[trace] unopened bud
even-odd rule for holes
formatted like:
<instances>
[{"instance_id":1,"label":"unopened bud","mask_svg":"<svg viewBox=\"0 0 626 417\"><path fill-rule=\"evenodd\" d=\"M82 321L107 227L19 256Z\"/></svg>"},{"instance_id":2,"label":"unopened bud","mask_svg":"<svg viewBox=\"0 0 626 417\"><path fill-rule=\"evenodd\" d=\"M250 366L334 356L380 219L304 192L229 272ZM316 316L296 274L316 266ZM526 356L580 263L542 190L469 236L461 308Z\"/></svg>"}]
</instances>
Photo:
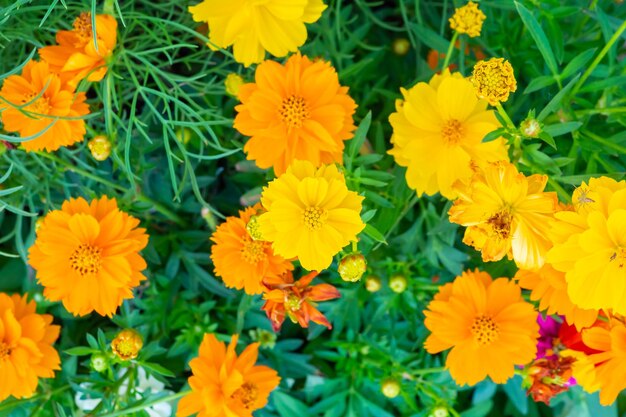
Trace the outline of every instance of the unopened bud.
<instances>
[{"instance_id":1,"label":"unopened bud","mask_svg":"<svg viewBox=\"0 0 626 417\"><path fill-rule=\"evenodd\" d=\"M175 132L176 139L180 142L184 144L188 144L191 139L192 135L192 131L190 129L186 128L177 128Z\"/></svg>"},{"instance_id":2,"label":"unopened bud","mask_svg":"<svg viewBox=\"0 0 626 417\"><path fill-rule=\"evenodd\" d=\"M532 118L527 118L520 124L520 128L522 133L527 137L534 138L538 137L542 130L541 125L536 119Z\"/></svg>"},{"instance_id":3,"label":"unopened bud","mask_svg":"<svg viewBox=\"0 0 626 417\"><path fill-rule=\"evenodd\" d=\"M246 229L248 233L253 240L263 240L262 235L260 229L260 225L258 221L258 216L254 215L252 216L251 216L246 226Z\"/></svg>"},{"instance_id":4,"label":"unopened bud","mask_svg":"<svg viewBox=\"0 0 626 417\"><path fill-rule=\"evenodd\" d=\"M407 280L405 276L401 274L394 274L390 279L389 284L389 288L390 286L391 290L397 293L401 293L405 291L407 287Z\"/></svg>"},{"instance_id":5,"label":"unopened bud","mask_svg":"<svg viewBox=\"0 0 626 417\"><path fill-rule=\"evenodd\" d=\"M107 137L102 135L100 135L95 137L88 142L88 147L94 159L98 161L104 161L110 156L111 150L111 143Z\"/></svg>"},{"instance_id":6,"label":"unopened bud","mask_svg":"<svg viewBox=\"0 0 626 417\"><path fill-rule=\"evenodd\" d=\"M365 257L360 253L353 253L343 257L339 263L338 270L341 277L344 281L351 282L355 282L359 281L365 272L367 268L367 263Z\"/></svg>"},{"instance_id":7,"label":"unopened bud","mask_svg":"<svg viewBox=\"0 0 626 417\"><path fill-rule=\"evenodd\" d=\"M402 56L406 55L409 51L411 46L409 41L405 38L398 38L393 41L392 47L393 51L396 55Z\"/></svg>"},{"instance_id":8,"label":"unopened bud","mask_svg":"<svg viewBox=\"0 0 626 417\"><path fill-rule=\"evenodd\" d=\"M96 353L91 356L90 364L91 368L97 372L103 372L109 367L108 360L107 356L101 353Z\"/></svg>"},{"instance_id":9,"label":"unopened bud","mask_svg":"<svg viewBox=\"0 0 626 417\"><path fill-rule=\"evenodd\" d=\"M381 283L381 279L377 276L373 275L369 275L366 279L365 283L367 291L374 293L375 292L379 291L382 287Z\"/></svg>"},{"instance_id":10,"label":"unopened bud","mask_svg":"<svg viewBox=\"0 0 626 417\"><path fill-rule=\"evenodd\" d=\"M400 392L401 388L399 383L396 379L392 378L387 378L381 382L381 391L385 397L392 399L398 396Z\"/></svg>"},{"instance_id":11,"label":"unopened bud","mask_svg":"<svg viewBox=\"0 0 626 417\"><path fill-rule=\"evenodd\" d=\"M242 77L235 73L231 73L226 77L225 82L225 89L228 94L236 98L237 98L238 94L240 88L245 82Z\"/></svg>"}]
</instances>

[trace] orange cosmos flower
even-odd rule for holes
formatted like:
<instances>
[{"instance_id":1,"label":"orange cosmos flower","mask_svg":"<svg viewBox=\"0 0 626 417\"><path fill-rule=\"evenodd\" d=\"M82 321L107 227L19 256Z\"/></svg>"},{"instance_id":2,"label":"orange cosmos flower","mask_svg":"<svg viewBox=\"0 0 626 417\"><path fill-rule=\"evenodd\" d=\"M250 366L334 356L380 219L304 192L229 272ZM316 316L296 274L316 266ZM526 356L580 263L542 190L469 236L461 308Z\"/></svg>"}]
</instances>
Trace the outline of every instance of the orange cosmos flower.
<instances>
[{"instance_id":1,"label":"orange cosmos flower","mask_svg":"<svg viewBox=\"0 0 626 417\"><path fill-rule=\"evenodd\" d=\"M516 279L521 288L531 290L530 300L535 301L540 300L539 311L546 311L547 315L552 315L556 314L565 316L566 323L575 325L579 330L585 327L591 326L596 320L598 316L598 311L590 309L582 309L573 304L567 293L567 285L564 273L556 270L548 264L544 264L542 268L536 271L524 270L519 270L516 274L514 279Z\"/></svg>"},{"instance_id":2,"label":"orange cosmos flower","mask_svg":"<svg viewBox=\"0 0 626 417\"><path fill-rule=\"evenodd\" d=\"M354 100L347 94L349 88L340 86L336 71L329 63L322 60L311 61L305 56L296 53L290 57L284 65L271 61L265 61L256 68L255 83L248 83L240 87L238 97L242 104L236 107L238 113L234 121L234 127L244 135L251 136L244 148L248 160L254 160L260 168L274 168L276 175L282 174L295 159L308 160L317 167L323 163L342 162L344 145L343 141L350 139L355 128L352 117L356 108Z\"/></svg>"},{"instance_id":3,"label":"orange cosmos flower","mask_svg":"<svg viewBox=\"0 0 626 417\"><path fill-rule=\"evenodd\" d=\"M483 261L498 261L506 255L510 258L514 259L519 268L530 269L537 269L543 266L546 254L552 245L548 237L549 228L558 205L556 193L543 191L547 182L547 175L532 175L528 177L518 171L514 165L503 161L488 164L483 170L476 172L469 184L456 183L455 188L460 196L449 211L450 221L467 227L463 242L481 251Z\"/></svg>"},{"instance_id":4,"label":"orange cosmos flower","mask_svg":"<svg viewBox=\"0 0 626 417\"><path fill-rule=\"evenodd\" d=\"M191 360L190 365L193 375L188 379L192 392L179 400L176 417L185 417L196 413L200 416L223 417L251 417L253 411L263 408L267 403L270 392L277 387L280 381L276 371L268 367L255 365L258 355L258 343L250 344L238 357L235 350L238 340L238 335L233 335L228 348L212 334L205 334L199 349L199 356Z\"/></svg>"},{"instance_id":5,"label":"orange cosmos flower","mask_svg":"<svg viewBox=\"0 0 626 417\"><path fill-rule=\"evenodd\" d=\"M0 119L4 125L4 129L9 132L17 132L23 138L36 138L25 141L22 145L26 151L53 151L58 149L62 146L69 146L83 140L85 132L85 121L78 117L89 114L89 108L85 101L86 97L84 92L75 93L73 88L62 82L61 78L51 70L46 62L36 62L31 60L24 67L21 75L12 75L6 78L0 92Z\"/></svg>"},{"instance_id":6,"label":"orange cosmos flower","mask_svg":"<svg viewBox=\"0 0 626 417\"><path fill-rule=\"evenodd\" d=\"M331 300L341 297L339 292L334 286L325 283L310 286L311 281L319 274L315 270L294 282L293 275L290 271L279 277L265 279L264 283L269 289L263 296L266 302L262 309L266 311L268 317L271 321L275 331L279 331L287 315L293 323L299 323L301 327L307 328L310 321L323 325L330 329L331 325L323 314L315 308L315 302Z\"/></svg>"},{"instance_id":7,"label":"orange cosmos flower","mask_svg":"<svg viewBox=\"0 0 626 417\"><path fill-rule=\"evenodd\" d=\"M44 295L51 301L62 301L66 309L74 315L84 316L94 311L102 315L112 316L125 299L133 298L132 289L145 279L141 271L146 268L146 263L138 252L148 244L148 236L143 228L138 228L139 220L119 210L115 199L110 199L105 196L88 203L83 198L71 199L64 202L61 210L54 210L46 216L37 232L37 237L29 253L29 263L36 270L38 280L44 287Z\"/></svg>"},{"instance_id":8,"label":"orange cosmos flower","mask_svg":"<svg viewBox=\"0 0 626 417\"><path fill-rule=\"evenodd\" d=\"M215 268L215 274L222 278L227 287L242 289L248 294L260 294L264 289L262 282L265 277L280 275L294 268L291 262L274 253L271 247L271 243L255 238L256 214L262 210L261 205L257 204L253 207L249 207L239 213L239 217L231 216L215 230L211 238L214 243L211 249L211 255Z\"/></svg>"},{"instance_id":9,"label":"orange cosmos flower","mask_svg":"<svg viewBox=\"0 0 626 417\"><path fill-rule=\"evenodd\" d=\"M108 70L107 61L116 45L117 35L117 22L113 16L107 15L97 15L95 19L96 29L97 49L94 40L91 12L83 12L75 20L73 24L73 30L67 31L58 31L56 37L58 45L44 47L39 49L39 53L42 59L48 62L53 71L65 74L71 78L68 84L74 87L84 78L93 82L102 80Z\"/></svg>"},{"instance_id":10,"label":"orange cosmos flower","mask_svg":"<svg viewBox=\"0 0 626 417\"><path fill-rule=\"evenodd\" d=\"M53 318L50 314L36 314L36 303L33 301L27 302L27 296L14 295L10 296L4 293L0 293L0 403L10 396L17 398L26 398L32 396L36 391L39 378L54 378L54 370L60 370L60 359L58 353L52 346L59 336L60 326L52 325Z\"/></svg>"},{"instance_id":11,"label":"orange cosmos flower","mask_svg":"<svg viewBox=\"0 0 626 417\"><path fill-rule=\"evenodd\" d=\"M425 325L432 333L425 342L425 347L429 353L434 354L452 348L446 359L446 366L454 380L460 385L474 385L488 376L496 383L503 383L514 375L515 365L524 365L535 359L536 341L539 335L536 312L531 304L524 301L521 295L521 289L514 283L505 278L492 279L487 272L465 271L451 284L444 285L425 311Z\"/></svg>"},{"instance_id":12,"label":"orange cosmos flower","mask_svg":"<svg viewBox=\"0 0 626 417\"><path fill-rule=\"evenodd\" d=\"M580 385L589 393L600 391L600 404L605 405L610 405L616 400L619 393L626 388L626 380L623 376L626 369L626 326L620 321L612 319L610 327L602 325L583 330L582 338L585 345L596 352L586 355L579 354L575 363L573 375L579 385Z\"/></svg>"}]
</instances>

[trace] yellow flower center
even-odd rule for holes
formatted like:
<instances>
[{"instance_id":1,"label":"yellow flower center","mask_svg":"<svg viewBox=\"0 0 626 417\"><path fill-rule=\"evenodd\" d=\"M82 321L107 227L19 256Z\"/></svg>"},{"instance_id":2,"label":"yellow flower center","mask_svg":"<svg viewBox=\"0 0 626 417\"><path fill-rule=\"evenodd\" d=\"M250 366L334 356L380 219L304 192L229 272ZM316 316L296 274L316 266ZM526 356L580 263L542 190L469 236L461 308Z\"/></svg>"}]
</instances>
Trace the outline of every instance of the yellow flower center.
<instances>
[{"instance_id":1,"label":"yellow flower center","mask_svg":"<svg viewBox=\"0 0 626 417\"><path fill-rule=\"evenodd\" d=\"M314 231L319 230L324 224L328 215L327 211L318 207L307 207L303 213L303 220L305 225L309 230Z\"/></svg>"},{"instance_id":2,"label":"yellow flower center","mask_svg":"<svg viewBox=\"0 0 626 417\"><path fill-rule=\"evenodd\" d=\"M259 262L264 260L267 256L264 250L265 248L265 242L261 241L251 240L246 239L244 246L242 250L242 258L247 262L251 264L255 264Z\"/></svg>"},{"instance_id":3,"label":"yellow flower center","mask_svg":"<svg viewBox=\"0 0 626 417\"><path fill-rule=\"evenodd\" d=\"M11 347L7 344L4 342L0 342L0 360L2 360L7 357L11 354Z\"/></svg>"},{"instance_id":4,"label":"yellow flower center","mask_svg":"<svg viewBox=\"0 0 626 417\"><path fill-rule=\"evenodd\" d=\"M299 128L302 127L304 121L310 117L310 114L308 105L304 98L293 95L285 99L284 99L280 108L279 113L283 122L287 125L289 129Z\"/></svg>"},{"instance_id":5,"label":"yellow flower center","mask_svg":"<svg viewBox=\"0 0 626 417\"><path fill-rule=\"evenodd\" d=\"M285 296L285 300L284 305L287 310L292 312L299 311L301 307L302 301L300 297L295 294L291 293L289 293L289 294Z\"/></svg>"},{"instance_id":6,"label":"yellow flower center","mask_svg":"<svg viewBox=\"0 0 626 417\"><path fill-rule=\"evenodd\" d=\"M91 13L83 12L74 21L73 26L75 34L79 39L81 43L85 43L89 41L93 37L92 30L92 24Z\"/></svg>"},{"instance_id":7,"label":"yellow flower center","mask_svg":"<svg viewBox=\"0 0 626 417\"><path fill-rule=\"evenodd\" d=\"M116 349L122 357L129 357L134 356L135 352L136 354L135 342L129 339L124 339L126 340L121 340L117 343L116 344Z\"/></svg>"},{"instance_id":8,"label":"yellow flower center","mask_svg":"<svg viewBox=\"0 0 626 417\"><path fill-rule=\"evenodd\" d=\"M513 217L509 211L505 209L498 212L490 217L487 222L491 229L492 234L496 237L501 239L505 239L509 238L511 231L511 224Z\"/></svg>"},{"instance_id":9,"label":"yellow flower center","mask_svg":"<svg viewBox=\"0 0 626 417\"><path fill-rule=\"evenodd\" d=\"M502 58L493 58L487 61L480 61L474 67L471 81L479 98L485 99L492 105L508 100L509 93L516 91L517 85L513 72L513 69L510 63Z\"/></svg>"},{"instance_id":10,"label":"yellow flower center","mask_svg":"<svg viewBox=\"0 0 626 417\"><path fill-rule=\"evenodd\" d=\"M94 274L99 272L101 265L101 249L87 244L80 244L70 257L70 266L81 275Z\"/></svg>"},{"instance_id":11,"label":"yellow flower center","mask_svg":"<svg viewBox=\"0 0 626 417\"><path fill-rule=\"evenodd\" d=\"M33 116L38 115L45 115L49 114L50 108L49 99L42 95L34 101L23 108L24 112L33 113ZM32 101L38 94L33 93L27 96L22 100L22 104L28 103Z\"/></svg>"},{"instance_id":12,"label":"yellow flower center","mask_svg":"<svg viewBox=\"0 0 626 417\"><path fill-rule=\"evenodd\" d=\"M259 389L257 385L253 383L249 382L245 382L241 387L234 392L231 396L232 399L240 401L245 408L249 410L253 408L255 403L259 396Z\"/></svg>"},{"instance_id":13,"label":"yellow flower center","mask_svg":"<svg viewBox=\"0 0 626 417\"><path fill-rule=\"evenodd\" d=\"M457 145L460 141L462 137L463 132L461 122L456 119L450 119L443 124L442 131L442 135L446 144L449 145Z\"/></svg>"},{"instance_id":14,"label":"yellow flower center","mask_svg":"<svg viewBox=\"0 0 626 417\"><path fill-rule=\"evenodd\" d=\"M499 328L497 322L496 324L490 316L483 315L476 318L473 323L471 327L471 331L477 343L484 346L490 344L498 338Z\"/></svg>"},{"instance_id":15,"label":"yellow flower center","mask_svg":"<svg viewBox=\"0 0 626 417\"><path fill-rule=\"evenodd\" d=\"M253 240L262 240L262 235L260 229L260 225L258 221L258 216L251 216L246 226L246 229L248 233Z\"/></svg>"}]
</instances>

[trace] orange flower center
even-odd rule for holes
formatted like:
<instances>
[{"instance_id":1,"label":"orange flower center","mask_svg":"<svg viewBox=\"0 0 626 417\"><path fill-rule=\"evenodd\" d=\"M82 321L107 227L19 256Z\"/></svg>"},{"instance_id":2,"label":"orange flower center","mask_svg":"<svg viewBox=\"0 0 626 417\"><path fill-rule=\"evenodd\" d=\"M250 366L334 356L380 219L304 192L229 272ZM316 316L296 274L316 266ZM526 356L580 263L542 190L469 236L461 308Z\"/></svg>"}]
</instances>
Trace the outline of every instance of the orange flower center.
<instances>
[{"instance_id":1,"label":"orange flower center","mask_svg":"<svg viewBox=\"0 0 626 417\"><path fill-rule=\"evenodd\" d=\"M70 257L70 266L81 275L93 274L98 273L101 266L101 249L87 244L80 244Z\"/></svg>"},{"instance_id":2,"label":"orange flower center","mask_svg":"<svg viewBox=\"0 0 626 417\"><path fill-rule=\"evenodd\" d=\"M49 114L50 106L48 98L41 96L34 101L30 102L38 95L33 93L27 96L26 95L22 101L22 105L23 104L31 102L31 103L24 107L23 110L30 113L37 114L45 115Z\"/></svg>"},{"instance_id":3,"label":"orange flower center","mask_svg":"<svg viewBox=\"0 0 626 417\"><path fill-rule=\"evenodd\" d=\"M471 332L473 335L475 340L481 345L487 345L493 342L498 338L499 328L497 324L493 320L491 317L484 315L477 317L471 327Z\"/></svg>"},{"instance_id":4,"label":"orange flower center","mask_svg":"<svg viewBox=\"0 0 626 417\"><path fill-rule=\"evenodd\" d=\"M285 301L284 303L285 307L288 311L295 312L301 310L302 300L300 297L293 293L288 293L285 297Z\"/></svg>"},{"instance_id":5,"label":"orange flower center","mask_svg":"<svg viewBox=\"0 0 626 417\"><path fill-rule=\"evenodd\" d=\"M455 145L459 143L462 137L463 132L461 122L455 119L451 119L446 121L442 129L442 135L446 144L449 145Z\"/></svg>"},{"instance_id":6,"label":"orange flower center","mask_svg":"<svg viewBox=\"0 0 626 417\"><path fill-rule=\"evenodd\" d=\"M248 237L245 241L244 246L242 250L242 256L245 261L251 264L255 264L259 262L264 260L267 256L265 252L265 242L262 241L252 240Z\"/></svg>"},{"instance_id":7,"label":"orange flower center","mask_svg":"<svg viewBox=\"0 0 626 417\"><path fill-rule=\"evenodd\" d=\"M327 211L318 207L307 207L303 213L303 220L305 225L309 230L314 231L319 230L324 224L328 215Z\"/></svg>"},{"instance_id":8,"label":"orange flower center","mask_svg":"<svg viewBox=\"0 0 626 417\"><path fill-rule=\"evenodd\" d=\"M502 239L506 239L510 236L511 228L511 223L513 218L510 212L505 209L498 212L490 217L486 222L491 226L492 232L496 237Z\"/></svg>"},{"instance_id":9,"label":"orange flower center","mask_svg":"<svg viewBox=\"0 0 626 417\"><path fill-rule=\"evenodd\" d=\"M299 128L302 127L304 121L310 117L310 114L308 105L304 98L293 95L285 99L284 99L280 108L279 113L283 122L287 125L289 129Z\"/></svg>"},{"instance_id":10,"label":"orange flower center","mask_svg":"<svg viewBox=\"0 0 626 417\"><path fill-rule=\"evenodd\" d=\"M128 339L117 340L117 343L114 343L114 351L122 358L129 358L136 357L138 352L137 346L134 340Z\"/></svg>"},{"instance_id":11,"label":"orange flower center","mask_svg":"<svg viewBox=\"0 0 626 417\"><path fill-rule=\"evenodd\" d=\"M11 354L11 347L7 344L4 342L0 342L0 360L2 360L7 357Z\"/></svg>"},{"instance_id":12,"label":"orange flower center","mask_svg":"<svg viewBox=\"0 0 626 417\"><path fill-rule=\"evenodd\" d=\"M231 399L241 401L242 405L247 409L252 409L255 403L259 396L259 389L257 385L253 383L249 382L245 382L241 387L234 392L231 396Z\"/></svg>"},{"instance_id":13,"label":"orange flower center","mask_svg":"<svg viewBox=\"0 0 626 417\"><path fill-rule=\"evenodd\" d=\"M93 37L92 30L92 24L91 13L83 12L75 20L73 24L74 32L81 42L81 43L85 43L89 41Z\"/></svg>"}]
</instances>

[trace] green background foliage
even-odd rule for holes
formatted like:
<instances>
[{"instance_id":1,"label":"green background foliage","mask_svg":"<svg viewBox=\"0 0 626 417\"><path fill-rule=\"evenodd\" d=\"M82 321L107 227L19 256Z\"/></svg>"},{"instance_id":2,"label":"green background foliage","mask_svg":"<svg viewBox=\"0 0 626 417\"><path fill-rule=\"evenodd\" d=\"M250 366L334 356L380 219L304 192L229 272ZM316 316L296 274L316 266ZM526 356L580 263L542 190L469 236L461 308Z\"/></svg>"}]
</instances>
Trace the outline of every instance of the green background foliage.
<instances>
[{"instance_id":1,"label":"green background foliage","mask_svg":"<svg viewBox=\"0 0 626 417\"><path fill-rule=\"evenodd\" d=\"M272 329L261 308L262 300L226 288L212 274L209 237L218 222L255 200L272 174L255 168L241 152L245 138L232 128L236 100L225 94L223 80L234 71L252 82L255 70L236 64L228 51L213 52L206 47L206 31L191 19L186 2L131 0L109 3L119 18L118 42L108 75L101 83L81 84L91 108L87 139L105 133L115 144L111 158L101 163L92 158L85 142L50 154L8 149L0 155L0 202L0 291L29 293L63 328L57 347L62 353L63 369L54 380L41 381L39 394L27 401L8 400L0 404L0 416L81 416L72 399L81 382L92 382L91 389L105 398L94 414L100 416L141 416L144 404L158 402L160 395L148 394L141 400L115 395L120 382L115 370L101 375L89 368L89 354L109 350L108 343L122 327L139 329L147 344L137 361L176 393L186 385L189 360L196 355L203 333L241 334L243 342L253 341L250 331ZM349 187L367 197L362 215L368 226L358 247L367 255L370 273L381 277L384 286L378 293L367 292L363 283L342 283L334 266L320 276L340 288L343 298L319 305L334 326L332 332L316 324L305 330L286 322L273 349L261 348L261 362L277 369L284 381L258 416L343 417L427 416L438 406L449 407L453 415L466 417L497 416L616 417L623 404L600 408L596 398L576 388L554 400L551 408L528 400L517 377L501 387L485 380L474 388L457 387L446 372L441 372L442 356L430 356L421 348L426 335L422 312L440 284L451 280L465 268L482 267L496 276L511 276L516 269L508 260L483 266L479 254L461 243L461 230L447 221L448 202L438 196L418 198L406 185L403 172L386 153L392 131L387 120L400 90L429 79L435 73L427 64L428 51L449 52L451 35L447 19L462 1L435 0L354 1L331 0L321 19L309 27L309 37L302 53L330 60L359 106L355 118L360 127L345 149L345 168ZM602 174L622 179L626 160L626 79L624 22L626 6L613 1L496 0L479 2L487 17L480 39L460 36L460 50L478 46L487 56L504 57L512 63L519 87L504 107L517 125L533 110L546 127L540 139L523 139L511 128L498 132L510 138L512 156L523 172L550 174L549 188L558 192L564 203L579 181ZM35 220L71 197L93 198L101 195L116 196L122 209L139 218L150 234L150 243L145 252L148 278L111 320L93 314L84 318L72 317L60 304L44 301L32 270L26 266L27 251L34 239ZM40 46L53 44L55 31L67 28L81 11L103 11L104 2L63 0L0 2L0 80L18 71ZM402 381L402 395L390 401L380 393L380 381L390 376ZM473 48L467 56L455 49L450 62L467 76L476 60ZM408 289L399 295L386 286L393 273L408 277ZM402 37L412 46L406 55L395 55L392 44ZM18 145L14 136L0 130L0 139ZM134 379L135 365L125 369L127 379ZM373 152L359 152L366 140ZM184 128L191 134L188 142L182 141Z\"/></svg>"}]
</instances>

